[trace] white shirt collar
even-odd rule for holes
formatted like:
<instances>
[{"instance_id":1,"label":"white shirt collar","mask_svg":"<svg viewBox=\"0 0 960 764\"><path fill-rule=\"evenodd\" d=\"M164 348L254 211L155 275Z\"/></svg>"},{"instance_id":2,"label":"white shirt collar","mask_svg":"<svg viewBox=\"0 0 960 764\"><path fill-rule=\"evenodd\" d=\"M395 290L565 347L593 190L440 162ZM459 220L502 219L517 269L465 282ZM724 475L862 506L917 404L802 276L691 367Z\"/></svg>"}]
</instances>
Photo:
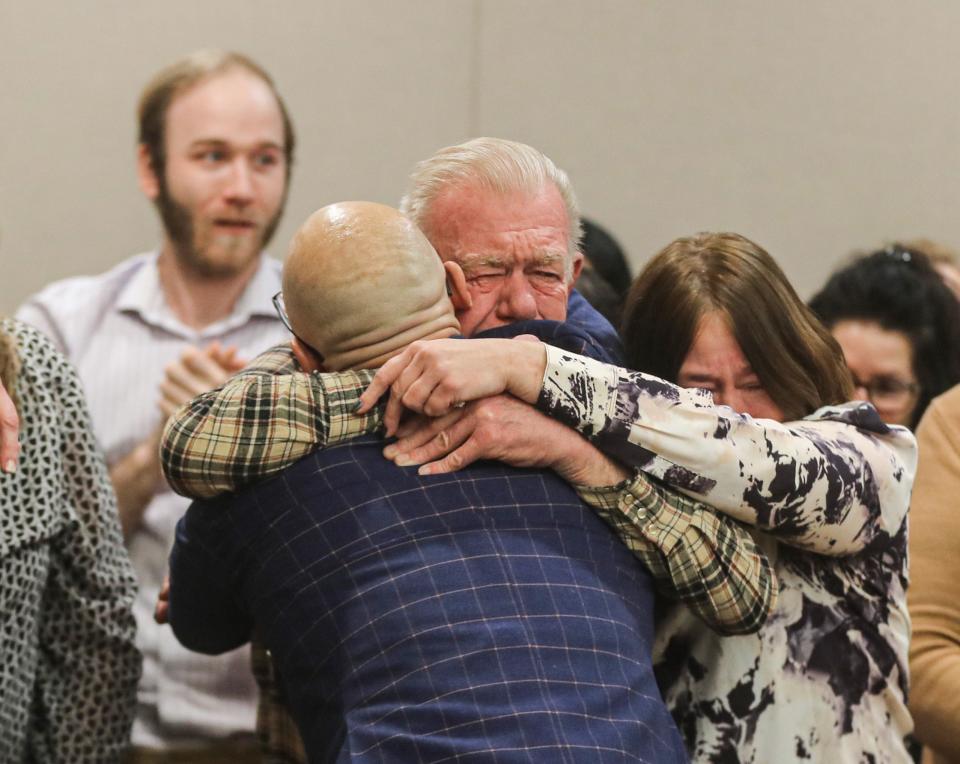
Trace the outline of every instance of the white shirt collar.
<instances>
[{"instance_id":1,"label":"white shirt collar","mask_svg":"<svg viewBox=\"0 0 960 764\"><path fill-rule=\"evenodd\" d=\"M272 302L273 295L281 289L280 263L261 254L258 267L228 316L197 331L186 326L174 315L165 298L157 266L159 251L155 251L144 256L142 264L118 294L115 306L118 312L134 312L145 322L187 338L202 338L208 335L218 335L247 323L255 316L276 317Z\"/></svg>"}]
</instances>

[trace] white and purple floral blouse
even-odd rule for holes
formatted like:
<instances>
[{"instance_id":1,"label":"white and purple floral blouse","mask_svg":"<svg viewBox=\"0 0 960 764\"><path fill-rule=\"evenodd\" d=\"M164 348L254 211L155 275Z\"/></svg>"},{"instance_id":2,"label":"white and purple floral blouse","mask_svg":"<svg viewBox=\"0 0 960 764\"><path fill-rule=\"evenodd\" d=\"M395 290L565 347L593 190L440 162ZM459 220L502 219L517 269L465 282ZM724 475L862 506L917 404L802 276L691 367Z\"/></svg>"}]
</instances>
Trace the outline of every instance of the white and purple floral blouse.
<instances>
[{"instance_id":1,"label":"white and purple floral blouse","mask_svg":"<svg viewBox=\"0 0 960 764\"><path fill-rule=\"evenodd\" d=\"M749 525L772 561L780 581L779 602L774 613L758 633L724 638L704 627L684 605L673 605L658 622L655 656L661 689L695 762L750 762L768 764L793 761L871 763L910 761L904 739L913 727L906 705L909 622L906 605L907 567L907 512L916 462L916 442L908 429L884 425L871 405L860 402L821 409L801 421L785 423L755 419L714 403L707 391L680 388L655 377L620 369L549 347L539 407L579 430L606 452Z\"/></svg>"}]
</instances>

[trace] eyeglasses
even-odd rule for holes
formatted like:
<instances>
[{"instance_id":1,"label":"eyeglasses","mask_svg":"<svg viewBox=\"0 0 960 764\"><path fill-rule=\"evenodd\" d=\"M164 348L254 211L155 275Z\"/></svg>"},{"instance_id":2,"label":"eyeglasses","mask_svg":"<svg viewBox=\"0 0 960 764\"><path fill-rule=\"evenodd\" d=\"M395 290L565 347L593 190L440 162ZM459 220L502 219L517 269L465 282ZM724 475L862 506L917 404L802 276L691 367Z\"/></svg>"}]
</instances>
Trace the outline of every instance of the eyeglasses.
<instances>
[{"instance_id":1,"label":"eyeglasses","mask_svg":"<svg viewBox=\"0 0 960 764\"><path fill-rule=\"evenodd\" d=\"M892 377L880 376L865 383L854 377L854 388L865 390L870 401L880 408L892 409L901 407L907 404L914 395L919 391L920 387L917 382L908 382Z\"/></svg>"},{"instance_id":2,"label":"eyeglasses","mask_svg":"<svg viewBox=\"0 0 960 764\"><path fill-rule=\"evenodd\" d=\"M285 307L282 291L280 291L273 296L272 301L274 307L279 317L283 324L290 333L294 335Z\"/></svg>"}]
</instances>

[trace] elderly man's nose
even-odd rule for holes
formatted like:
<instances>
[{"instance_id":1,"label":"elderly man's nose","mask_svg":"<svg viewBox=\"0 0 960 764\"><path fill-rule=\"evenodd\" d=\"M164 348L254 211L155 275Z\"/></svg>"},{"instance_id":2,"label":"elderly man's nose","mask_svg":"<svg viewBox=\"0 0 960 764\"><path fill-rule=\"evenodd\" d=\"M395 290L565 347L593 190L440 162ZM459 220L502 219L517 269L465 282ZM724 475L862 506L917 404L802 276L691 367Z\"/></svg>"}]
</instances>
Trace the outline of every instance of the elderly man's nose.
<instances>
[{"instance_id":1,"label":"elderly man's nose","mask_svg":"<svg viewBox=\"0 0 960 764\"><path fill-rule=\"evenodd\" d=\"M534 319L539 316L538 307L534 290L527 277L521 273L514 273L507 278L501 290L498 305L498 312L501 318L515 320Z\"/></svg>"}]
</instances>

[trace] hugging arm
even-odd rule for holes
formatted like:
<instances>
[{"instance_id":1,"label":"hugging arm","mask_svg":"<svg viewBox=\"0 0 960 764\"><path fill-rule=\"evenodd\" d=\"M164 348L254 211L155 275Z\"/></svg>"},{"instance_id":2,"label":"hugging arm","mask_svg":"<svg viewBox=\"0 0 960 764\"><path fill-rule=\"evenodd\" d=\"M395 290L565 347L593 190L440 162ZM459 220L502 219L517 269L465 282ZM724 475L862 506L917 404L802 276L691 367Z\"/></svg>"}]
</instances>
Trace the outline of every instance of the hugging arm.
<instances>
[{"instance_id":1,"label":"hugging arm","mask_svg":"<svg viewBox=\"0 0 960 764\"><path fill-rule=\"evenodd\" d=\"M620 480L629 473L571 429L510 396L502 395L473 402L445 417L447 432L464 432L465 456L459 457L456 448L439 468L427 464L425 473L455 469L459 461L494 459L518 466L548 467L570 482L651 573L661 593L685 603L712 628L723 634L749 633L760 628L776 605L777 581L768 558L743 526L702 503L659 485L642 473ZM407 435L384 452L402 464L417 463L417 449L411 445L432 437L431 421L420 421L425 435L418 434L416 426L406 425L401 431Z\"/></svg>"},{"instance_id":2,"label":"hugging arm","mask_svg":"<svg viewBox=\"0 0 960 764\"><path fill-rule=\"evenodd\" d=\"M752 418L714 404L708 392L677 387L660 379L547 348L547 360L538 407L580 431L602 450L741 521L776 535L779 540L814 552L837 555L853 554L870 546L885 544L901 527L908 506L916 460L916 442L908 430L882 426L871 407L836 409L836 419L863 413L862 426L828 419L811 419L786 424Z\"/></svg>"},{"instance_id":3,"label":"hugging arm","mask_svg":"<svg viewBox=\"0 0 960 764\"><path fill-rule=\"evenodd\" d=\"M368 371L351 371L336 373L307 373L300 371L289 345L278 345L257 357L251 364L220 387L196 397L168 420L161 439L160 456L164 474L176 492L195 498L207 498L238 489L275 473L312 451L378 428L381 420L381 408L377 407L362 415L355 412L361 393L374 374Z\"/></svg>"},{"instance_id":4,"label":"hugging arm","mask_svg":"<svg viewBox=\"0 0 960 764\"><path fill-rule=\"evenodd\" d=\"M721 634L745 634L757 631L775 609L778 590L777 578L769 560L743 525L700 502L663 487L641 472L623 485L599 488L576 486L578 492L616 532L628 547L649 569L660 592L671 599L683 602L710 627Z\"/></svg>"},{"instance_id":5,"label":"hugging arm","mask_svg":"<svg viewBox=\"0 0 960 764\"><path fill-rule=\"evenodd\" d=\"M443 416L457 403L505 391L537 405L551 416L575 428L620 462L637 468L737 519L777 536L782 542L822 554L847 555L887 543L897 534L905 518L916 461L916 442L907 429L883 425L870 405L834 407L802 421L787 424L753 418L714 404L708 392L681 388L658 378L605 364L542 344L477 339L451 353L440 342L416 344L383 366L362 398L367 407L389 389L391 394L384 421L391 432L403 407ZM439 431L429 447L421 447L420 460L438 459L450 450L443 441L452 442L460 462L473 457L469 433L454 439Z\"/></svg>"}]
</instances>

